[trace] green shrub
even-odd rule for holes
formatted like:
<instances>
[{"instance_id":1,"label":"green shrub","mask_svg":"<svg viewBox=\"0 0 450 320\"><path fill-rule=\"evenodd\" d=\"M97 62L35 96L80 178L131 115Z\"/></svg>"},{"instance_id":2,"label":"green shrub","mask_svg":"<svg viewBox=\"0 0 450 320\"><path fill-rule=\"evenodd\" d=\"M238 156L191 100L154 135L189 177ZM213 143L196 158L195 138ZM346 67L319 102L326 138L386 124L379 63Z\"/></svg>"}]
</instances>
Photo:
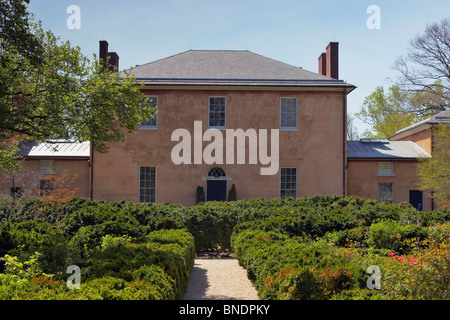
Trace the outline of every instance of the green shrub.
<instances>
[{"instance_id":1,"label":"green shrub","mask_svg":"<svg viewBox=\"0 0 450 320\"><path fill-rule=\"evenodd\" d=\"M363 289L357 288L356 289L346 290L339 293L333 296L330 300L386 300L389 298L378 291L376 290Z\"/></svg>"},{"instance_id":2,"label":"green shrub","mask_svg":"<svg viewBox=\"0 0 450 320\"><path fill-rule=\"evenodd\" d=\"M265 285L260 294L260 298L263 300L316 300L323 299L323 292L320 287L320 283L314 273L307 267L303 267L298 270L294 269L288 270L282 268L276 277L269 277L265 279Z\"/></svg>"},{"instance_id":3,"label":"green shrub","mask_svg":"<svg viewBox=\"0 0 450 320\"><path fill-rule=\"evenodd\" d=\"M56 273L61 272L62 268L61 266L65 265L69 255L69 247L62 231L57 227L47 222L43 222L32 220L15 223L6 224L0 227L0 237L2 240L0 246L0 251L1 257L8 253L14 256L19 256L21 260L26 260L37 251L41 253L40 259L42 264L42 268L48 273Z\"/></svg>"},{"instance_id":4,"label":"green shrub","mask_svg":"<svg viewBox=\"0 0 450 320\"><path fill-rule=\"evenodd\" d=\"M152 232L144 238L141 242L133 243L122 237L103 236L103 242L110 243L110 245L95 248L87 257L73 263L79 266L83 271L83 276L87 279L91 279L107 277L117 277L129 282L134 279L134 272L141 267L154 265L160 267L172 279L176 280L176 285L173 289L177 298L181 299L187 290L187 286L190 273L193 267L195 255L194 246L194 239L188 232L182 229L174 230L176 229L166 230L162 230Z\"/></svg>"},{"instance_id":5,"label":"green shrub","mask_svg":"<svg viewBox=\"0 0 450 320\"><path fill-rule=\"evenodd\" d=\"M205 202L205 195L204 188L202 186L198 186L196 190L196 204L203 203Z\"/></svg>"},{"instance_id":6,"label":"green shrub","mask_svg":"<svg viewBox=\"0 0 450 320\"><path fill-rule=\"evenodd\" d=\"M170 217L160 217L155 221L154 228L152 228L152 230L171 229L180 229L184 227L182 223Z\"/></svg>"},{"instance_id":7,"label":"green shrub","mask_svg":"<svg viewBox=\"0 0 450 320\"><path fill-rule=\"evenodd\" d=\"M428 236L428 232L426 228L423 228L417 225L401 225L399 222L390 220L384 220L384 221L372 224L369 229L369 237L367 241L368 244L380 248L390 249L394 251L403 253L409 251L410 249L405 243L405 239L419 238L423 239Z\"/></svg>"},{"instance_id":8,"label":"green shrub","mask_svg":"<svg viewBox=\"0 0 450 320\"><path fill-rule=\"evenodd\" d=\"M127 212L114 204L101 204L97 206L90 206L76 211L69 216L67 218L64 222L63 229L68 236L74 236L82 227L95 226L101 226L102 236L107 234L122 235L127 234L133 237L140 236L144 234L148 231L137 219Z\"/></svg>"},{"instance_id":9,"label":"green shrub","mask_svg":"<svg viewBox=\"0 0 450 320\"><path fill-rule=\"evenodd\" d=\"M436 224L437 223L445 223L445 222L450 220L450 206L445 209L441 208L433 211L418 212L418 218L421 224L425 227Z\"/></svg>"},{"instance_id":10,"label":"green shrub","mask_svg":"<svg viewBox=\"0 0 450 320\"><path fill-rule=\"evenodd\" d=\"M226 200L231 201L235 201L237 200L237 196L235 184L233 184L228 194L228 199Z\"/></svg>"},{"instance_id":11,"label":"green shrub","mask_svg":"<svg viewBox=\"0 0 450 320\"><path fill-rule=\"evenodd\" d=\"M110 202L74 198L62 207L63 225L56 225L57 213L51 211L51 205L42 210L38 200L26 200L18 202L0 201L0 254L17 256L17 267L21 263L25 271L35 251L41 252L38 258L39 269L33 277L22 277L10 271L0 275L0 298L14 299L181 299L186 291L195 256L195 250L232 249L254 283L262 299L332 299L435 298L448 296L448 257L450 208L440 209L433 212L419 212L407 204L389 204L355 197L333 196L314 196L295 199L253 199L224 202L207 202L186 208L177 204L136 204L124 201ZM367 292L366 287L368 265L380 265L384 279L382 291ZM82 271L82 290L68 290L64 280L68 278L64 268L71 264L79 265ZM424 260L425 264L407 264L391 258L388 254L403 255L405 261Z\"/></svg>"},{"instance_id":12,"label":"green shrub","mask_svg":"<svg viewBox=\"0 0 450 320\"><path fill-rule=\"evenodd\" d=\"M136 278L129 281L119 278L110 276L94 279L82 284L80 290L71 290L74 292L67 292L60 295L59 299L78 299L101 300L172 300L175 298L173 290L174 281L165 274L162 269L155 266L148 267L144 266L136 272Z\"/></svg>"},{"instance_id":13,"label":"green shrub","mask_svg":"<svg viewBox=\"0 0 450 320\"><path fill-rule=\"evenodd\" d=\"M330 268L339 268L347 263L345 257L331 246L318 242L299 242L297 238L292 238L286 235L271 231L247 230L233 235L232 241L236 256L246 269L250 280L254 282L255 286L260 293L261 297L270 298L290 297L290 299L304 299L309 298L314 299L326 296L326 288L322 286L317 275L309 275L310 270ZM303 281L312 281L315 287L303 288ZM337 292L340 285L336 285L332 289ZM284 274L286 270L293 270L294 272ZM296 270L303 270L299 275ZM271 282L273 286L266 284ZM344 280L344 275L340 278Z\"/></svg>"}]
</instances>

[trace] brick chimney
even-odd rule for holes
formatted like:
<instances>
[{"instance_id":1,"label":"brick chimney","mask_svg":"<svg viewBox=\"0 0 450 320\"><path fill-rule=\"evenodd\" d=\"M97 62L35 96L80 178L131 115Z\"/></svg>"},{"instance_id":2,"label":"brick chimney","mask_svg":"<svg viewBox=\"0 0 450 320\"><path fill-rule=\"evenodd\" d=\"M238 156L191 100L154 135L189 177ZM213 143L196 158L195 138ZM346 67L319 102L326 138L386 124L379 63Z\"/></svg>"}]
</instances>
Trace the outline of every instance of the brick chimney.
<instances>
[{"instance_id":1,"label":"brick chimney","mask_svg":"<svg viewBox=\"0 0 450 320\"><path fill-rule=\"evenodd\" d=\"M99 58L104 64L105 62L105 67L109 68L111 71L113 66L117 67L118 70L119 66L119 57L117 53L115 52L108 52L108 42L104 40L100 40L102 41L99 41ZM108 62L106 66L106 64L107 60Z\"/></svg>"},{"instance_id":2,"label":"brick chimney","mask_svg":"<svg viewBox=\"0 0 450 320\"><path fill-rule=\"evenodd\" d=\"M109 65L118 67L116 68L118 69L119 67L119 57L117 53L115 52L110 52L108 53L109 61Z\"/></svg>"},{"instance_id":3,"label":"brick chimney","mask_svg":"<svg viewBox=\"0 0 450 320\"><path fill-rule=\"evenodd\" d=\"M318 73L335 79L339 79L338 56L338 48L339 42L331 42L326 46L326 51L319 56L318 61Z\"/></svg>"},{"instance_id":4,"label":"brick chimney","mask_svg":"<svg viewBox=\"0 0 450 320\"><path fill-rule=\"evenodd\" d=\"M104 40L100 41L99 42L99 59L100 59L104 62L106 62L108 54L108 42Z\"/></svg>"},{"instance_id":5,"label":"brick chimney","mask_svg":"<svg viewBox=\"0 0 450 320\"><path fill-rule=\"evenodd\" d=\"M319 74L324 75L326 75L326 53L324 52L319 56L318 63L318 68Z\"/></svg>"},{"instance_id":6,"label":"brick chimney","mask_svg":"<svg viewBox=\"0 0 450 320\"><path fill-rule=\"evenodd\" d=\"M326 58L327 62L326 63L327 71L326 75L331 78L338 79L339 78L338 71L338 42L330 42L327 47L326 50Z\"/></svg>"}]
</instances>

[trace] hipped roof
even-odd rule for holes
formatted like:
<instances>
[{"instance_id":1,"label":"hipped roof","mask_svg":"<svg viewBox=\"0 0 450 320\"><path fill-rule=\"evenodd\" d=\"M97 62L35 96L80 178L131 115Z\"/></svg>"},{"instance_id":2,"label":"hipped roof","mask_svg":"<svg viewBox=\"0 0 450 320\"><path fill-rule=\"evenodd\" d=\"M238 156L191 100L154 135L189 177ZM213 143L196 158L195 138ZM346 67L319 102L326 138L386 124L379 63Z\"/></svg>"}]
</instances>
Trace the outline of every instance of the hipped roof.
<instances>
[{"instance_id":1,"label":"hipped roof","mask_svg":"<svg viewBox=\"0 0 450 320\"><path fill-rule=\"evenodd\" d=\"M349 92L356 87L351 84L322 75L294 66L245 50L241 51L235 50L191 50L159 60L137 66L126 71L146 84L173 85L233 85L256 86L304 86L327 87L345 87ZM126 76L123 71L121 76Z\"/></svg>"}]
</instances>

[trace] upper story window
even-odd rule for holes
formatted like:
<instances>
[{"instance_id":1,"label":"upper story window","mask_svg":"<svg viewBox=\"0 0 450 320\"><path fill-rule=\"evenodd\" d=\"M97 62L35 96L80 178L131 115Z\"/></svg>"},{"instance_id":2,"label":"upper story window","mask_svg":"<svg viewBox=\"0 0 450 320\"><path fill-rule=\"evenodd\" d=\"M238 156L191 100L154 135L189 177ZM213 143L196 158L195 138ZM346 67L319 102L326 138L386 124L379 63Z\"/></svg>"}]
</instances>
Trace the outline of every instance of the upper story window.
<instances>
[{"instance_id":1,"label":"upper story window","mask_svg":"<svg viewBox=\"0 0 450 320\"><path fill-rule=\"evenodd\" d=\"M226 98L224 97L209 97L209 128L213 128L224 129L226 128Z\"/></svg>"},{"instance_id":2,"label":"upper story window","mask_svg":"<svg viewBox=\"0 0 450 320\"><path fill-rule=\"evenodd\" d=\"M295 130L299 127L297 125L298 113L298 102L297 98L281 98L280 103L280 129L289 130Z\"/></svg>"},{"instance_id":3,"label":"upper story window","mask_svg":"<svg viewBox=\"0 0 450 320\"><path fill-rule=\"evenodd\" d=\"M394 175L393 168L393 162L378 162L378 176L392 176Z\"/></svg>"},{"instance_id":4,"label":"upper story window","mask_svg":"<svg viewBox=\"0 0 450 320\"><path fill-rule=\"evenodd\" d=\"M157 129L158 125L158 115L155 108L155 110L155 111L152 118L151 116L147 121L142 121L140 125L140 129ZM148 97L147 101L142 104L142 107L147 106L157 108L158 100L158 98L154 96L150 96L152 97Z\"/></svg>"},{"instance_id":5,"label":"upper story window","mask_svg":"<svg viewBox=\"0 0 450 320\"><path fill-rule=\"evenodd\" d=\"M55 160L40 160L39 165L39 173L42 174L48 174L55 173Z\"/></svg>"}]
</instances>

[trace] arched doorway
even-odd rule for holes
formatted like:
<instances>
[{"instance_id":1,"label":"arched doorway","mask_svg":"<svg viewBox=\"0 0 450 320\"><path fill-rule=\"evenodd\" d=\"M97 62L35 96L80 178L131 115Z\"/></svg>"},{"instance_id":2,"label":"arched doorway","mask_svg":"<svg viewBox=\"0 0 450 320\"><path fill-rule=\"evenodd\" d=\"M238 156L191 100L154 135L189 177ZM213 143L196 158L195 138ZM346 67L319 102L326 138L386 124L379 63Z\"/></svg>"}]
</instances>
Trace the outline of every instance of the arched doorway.
<instances>
[{"instance_id":1,"label":"arched doorway","mask_svg":"<svg viewBox=\"0 0 450 320\"><path fill-rule=\"evenodd\" d=\"M220 168L216 167L211 169L208 173L207 178L207 190L206 195L207 201L226 201L227 195L227 179L225 171Z\"/></svg>"}]
</instances>

